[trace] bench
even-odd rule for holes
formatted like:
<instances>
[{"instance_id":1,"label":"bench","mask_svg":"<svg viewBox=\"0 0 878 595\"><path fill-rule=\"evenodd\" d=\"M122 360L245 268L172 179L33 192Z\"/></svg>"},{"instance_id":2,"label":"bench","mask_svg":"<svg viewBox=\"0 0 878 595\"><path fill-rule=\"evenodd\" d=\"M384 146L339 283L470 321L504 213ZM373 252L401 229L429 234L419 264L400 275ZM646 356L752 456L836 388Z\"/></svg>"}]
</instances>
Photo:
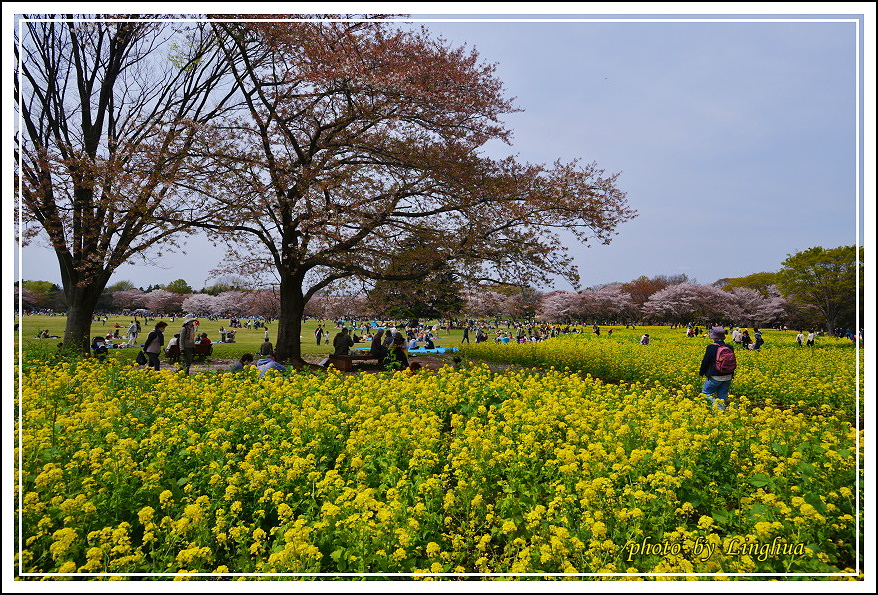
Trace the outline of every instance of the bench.
<instances>
[{"instance_id":1,"label":"bench","mask_svg":"<svg viewBox=\"0 0 878 595\"><path fill-rule=\"evenodd\" d=\"M207 357L211 355L213 351L213 344L196 343L193 354L193 359L199 359L197 360L202 361Z\"/></svg>"},{"instance_id":2,"label":"bench","mask_svg":"<svg viewBox=\"0 0 878 595\"><path fill-rule=\"evenodd\" d=\"M328 356L327 366L332 365L341 371L351 371L355 361L366 361L373 360L377 362L378 358L368 352L356 352L348 355L337 355L333 354Z\"/></svg>"},{"instance_id":3,"label":"bench","mask_svg":"<svg viewBox=\"0 0 878 595\"><path fill-rule=\"evenodd\" d=\"M179 345L176 344L169 347L166 351L166 356L169 362L173 364L179 362L181 355L181 351Z\"/></svg>"}]
</instances>

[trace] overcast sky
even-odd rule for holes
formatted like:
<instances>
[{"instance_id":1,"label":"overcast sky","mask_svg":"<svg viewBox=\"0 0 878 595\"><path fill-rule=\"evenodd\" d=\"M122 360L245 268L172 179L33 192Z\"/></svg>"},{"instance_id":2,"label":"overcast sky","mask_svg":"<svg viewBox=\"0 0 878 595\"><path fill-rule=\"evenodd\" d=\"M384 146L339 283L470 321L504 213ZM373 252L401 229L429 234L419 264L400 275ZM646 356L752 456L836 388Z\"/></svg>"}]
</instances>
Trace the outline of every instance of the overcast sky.
<instances>
[{"instance_id":1,"label":"overcast sky","mask_svg":"<svg viewBox=\"0 0 878 595\"><path fill-rule=\"evenodd\" d=\"M681 22L651 14L652 22L636 22L631 14L625 22L554 21L559 18L593 18L573 15L506 15L532 21L426 22L425 27L455 44L475 47L485 62L498 63L497 74L521 111L504 120L514 133L512 148L498 143L485 146L486 153L497 158L512 153L529 162L550 163L556 159L594 161L608 172L622 172L618 183L640 216L620 226L611 245L569 246L580 268L582 287L648 276L684 273L701 283L778 268L787 255L815 246L833 247L857 243L858 179L858 25L852 17L826 15L795 22L790 17L759 23L745 15L726 18L708 14ZM141 287L183 278L196 290L211 283L207 272L221 261L221 251L205 243L190 246L189 255L166 258L163 266L123 266L110 281L128 280ZM60 282L57 262L50 250L28 247L23 251L22 279ZM456 15L426 15L447 20ZM561 281L555 288L571 289Z\"/></svg>"}]
</instances>

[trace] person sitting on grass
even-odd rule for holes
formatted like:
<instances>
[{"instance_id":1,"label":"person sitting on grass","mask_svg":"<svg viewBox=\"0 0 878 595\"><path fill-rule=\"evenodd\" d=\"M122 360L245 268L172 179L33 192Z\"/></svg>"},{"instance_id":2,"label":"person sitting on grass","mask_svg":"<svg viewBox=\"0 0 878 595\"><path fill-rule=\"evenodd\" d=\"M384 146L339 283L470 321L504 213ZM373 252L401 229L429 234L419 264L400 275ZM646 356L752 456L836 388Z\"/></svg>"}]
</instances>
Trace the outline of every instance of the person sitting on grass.
<instances>
[{"instance_id":1,"label":"person sitting on grass","mask_svg":"<svg viewBox=\"0 0 878 595\"><path fill-rule=\"evenodd\" d=\"M273 356L274 352L272 343L266 338L261 345L259 351L259 355L266 356Z\"/></svg>"},{"instance_id":2,"label":"person sitting on grass","mask_svg":"<svg viewBox=\"0 0 878 595\"><path fill-rule=\"evenodd\" d=\"M276 361L273 356L269 355L259 359L256 363L259 378L262 378L267 371L271 370L276 370L281 373L286 372L286 367Z\"/></svg>"},{"instance_id":3,"label":"person sitting on grass","mask_svg":"<svg viewBox=\"0 0 878 595\"><path fill-rule=\"evenodd\" d=\"M235 362L229 367L229 371L235 372L243 370L246 365L252 364L254 358L252 354L248 353L245 353L241 356L239 361Z\"/></svg>"},{"instance_id":4,"label":"person sitting on grass","mask_svg":"<svg viewBox=\"0 0 878 595\"><path fill-rule=\"evenodd\" d=\"M380 361L384 358L388 350L382 345L383 341L384 330L380 329L373 337L370 349L370 355L371 355Z\"/></svg>"},{"instance_id":5,"label":"person sitting on grass","mask_svg":"<svg viewBox=\"0 0 878 595\"><path fill-rule=\"evenodd\" d=\"M404 349L405 341L404 337L400 334L394 337L393 346L385 358L384 365L393 370L402 370L409 367L409 363Z\"/></svg>"},{"instance_id":6,"label":"person sitting on grass","mask_svg":"<svg viewBox=\"0 0 878 595\"><path fill-rule=\"evenodd\" d=\"M105 341L104 337L99 336L95 336L92 343L91 347L93 351L94 356L100 361L104 361L107 355L108 351Z\"/></svg>"}]
</instances>

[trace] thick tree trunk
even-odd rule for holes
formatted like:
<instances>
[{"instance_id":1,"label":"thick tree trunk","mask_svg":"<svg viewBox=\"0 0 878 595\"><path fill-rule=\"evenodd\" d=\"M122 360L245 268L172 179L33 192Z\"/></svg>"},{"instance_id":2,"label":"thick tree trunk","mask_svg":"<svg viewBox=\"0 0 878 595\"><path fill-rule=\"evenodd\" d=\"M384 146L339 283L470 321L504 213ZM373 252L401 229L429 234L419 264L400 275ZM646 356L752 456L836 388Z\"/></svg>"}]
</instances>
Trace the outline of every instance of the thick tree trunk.
<instances>
[{"instance_id":1,"label":"thick tree trunk","mask_svg":"<svg viewBox=\"0 0 878 595\"><path fill-rule=\"evenodd\" d=\"M68 305L67 317L63 340L64 347L76 350L85 354L89 353L90 343L91 325L95 307L106 283L106 281L99 286L74 287L70 289L65 289Z\"/></svg>"},{"instance_id":2,"label":"thick tree trunk","mask_svg":"<svg viewBox=\"0 0 878 595\"><path fill-rule=\"evenodd\" d=\"M91 323L96 305L113 272L100 268L84 273L76 268L74 261L63 251L55 251L59 262L63 288L68 307L63 342L65 348L75 350L87 355L90 350Z\"/></svg>"},{"instance_id":3,"label":"thick tree trunk","mask_svg":"<svg viewBox=\"0 0 878 595\"><path fill-rule=\"evenodd\" d=\"M302 276L282 273L280 287L280 315L278 323L275 351L278 361L287 362L298 368L305 364L301 354L301 342L302 322L305 304L302 289Z\"/></svg>"}]
</instances>

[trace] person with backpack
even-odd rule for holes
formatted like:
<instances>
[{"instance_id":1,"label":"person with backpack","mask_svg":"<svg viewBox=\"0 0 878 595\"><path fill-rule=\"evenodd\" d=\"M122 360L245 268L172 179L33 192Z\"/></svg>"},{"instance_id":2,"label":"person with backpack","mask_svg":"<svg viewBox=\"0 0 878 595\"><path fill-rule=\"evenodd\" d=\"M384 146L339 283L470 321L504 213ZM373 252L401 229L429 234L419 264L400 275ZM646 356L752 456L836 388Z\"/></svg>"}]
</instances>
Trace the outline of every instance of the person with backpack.
<instances>
[{"instance_id":1,"label":"person with backpack","mask_svg":"<svg viewBox=\"0 0 878 595\"><path fill-rule=\"evenodd\" d=\"M709 337L714 341L707 346L700 366L699 375L705 377L702 393L709 404L716 405L720 411L724 410L728 403L728 395L732 379L737 366L734 349L724 342L726 332L724 328L718 326L712 328L709 332Z\"/></svg>"}]
</instances>

